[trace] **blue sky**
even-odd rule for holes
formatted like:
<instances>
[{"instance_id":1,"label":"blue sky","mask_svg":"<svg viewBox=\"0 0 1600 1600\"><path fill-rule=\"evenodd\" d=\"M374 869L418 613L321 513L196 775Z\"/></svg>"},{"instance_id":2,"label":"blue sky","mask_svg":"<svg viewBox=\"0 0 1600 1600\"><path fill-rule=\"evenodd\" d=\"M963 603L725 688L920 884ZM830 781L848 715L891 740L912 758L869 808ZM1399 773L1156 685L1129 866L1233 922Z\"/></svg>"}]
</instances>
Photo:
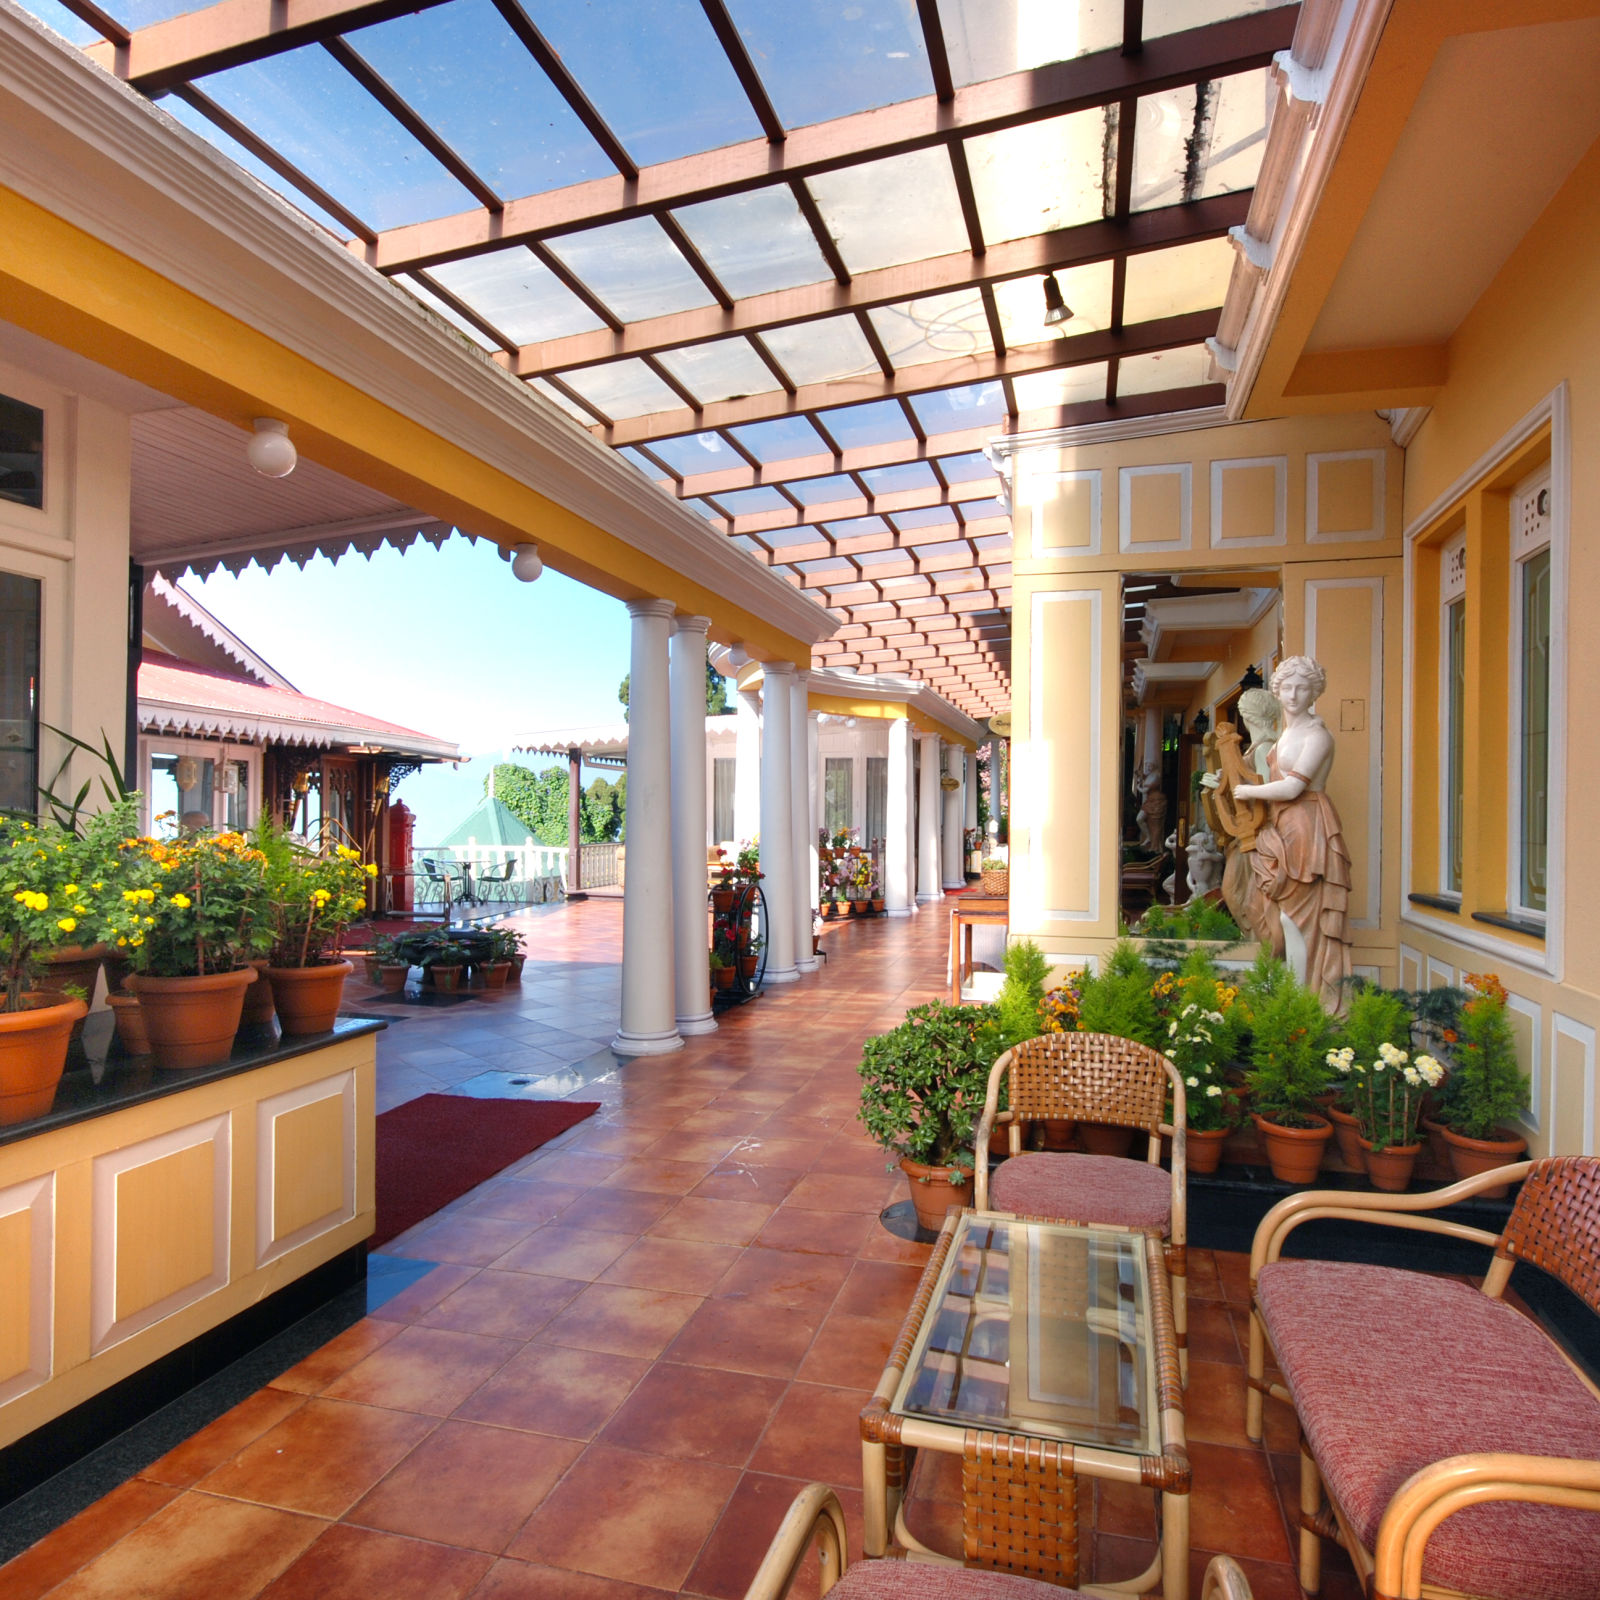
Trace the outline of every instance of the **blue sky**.
<instances>
[{"instance_id":1,"label":"blue sky","mask_svg":"<svg viewBox=\"0 0 1600 1600\"><path fill-rule=\"evenodd\" d=\"M236 576L220 571L203 581L186 578L183 586L303 692L453 741L480 758L464 767L432 766L406 779L398 793L418 816L418 842L439 838L475 803L491 760L517 731L622 720L616 689L628 669L629 623L623 603L548 570L534 585L519 584L494 545L454 535L438 550L420 541L403 554L387 547L369 559L352 553L335 563L319 556L302 570L284 560L270 574L255 566Z\"/></svg>"}]
</instances>

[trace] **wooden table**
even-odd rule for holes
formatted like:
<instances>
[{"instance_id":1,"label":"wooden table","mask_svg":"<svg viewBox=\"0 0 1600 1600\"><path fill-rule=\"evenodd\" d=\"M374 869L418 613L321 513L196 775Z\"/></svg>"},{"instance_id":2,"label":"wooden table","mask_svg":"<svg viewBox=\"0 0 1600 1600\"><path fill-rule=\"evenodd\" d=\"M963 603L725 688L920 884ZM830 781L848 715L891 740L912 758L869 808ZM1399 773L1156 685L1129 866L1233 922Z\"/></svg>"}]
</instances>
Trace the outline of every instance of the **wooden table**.
<instances>
[{"instance_id":1,"label":"wooden table","mask_svg":"<svg viewBox=\"0 0 1600 1600\"><path fill-rule=\"evenodd\" d=\"M861 1414L866 1555L891 1553L1029 1576L1093 1594L1141 1593L1161 1584L1164 1600L1187 1600L1190 1474L1175 1329L1160 1239L1131 1229L1093 1228L965 1210L950 1211L872 1400ZM1144 1573L1096 1584L1079 1581L1077 1482L1086 1476L1143 1485L1159 1495L1161 1537L1157 1554ZM915 1453L919 1448L957 1454L963 1461L962 1556L928 1550L906 1528L902 1504Z\"/></svg>"},{"instance_id":2,"label":"wooden table","mask_svg":"<svg viewBox=\"0 0 1600 1600\"><path fill-rule=\"evenodd\" d=\"M979 924L1007 926L1009 916L1009 897L967 893L957 896L951 901L951 924L949 961L951 984L951 1004L961 1004L963 985L972 968L972 928Z\"/></svg>"}]
</instances>

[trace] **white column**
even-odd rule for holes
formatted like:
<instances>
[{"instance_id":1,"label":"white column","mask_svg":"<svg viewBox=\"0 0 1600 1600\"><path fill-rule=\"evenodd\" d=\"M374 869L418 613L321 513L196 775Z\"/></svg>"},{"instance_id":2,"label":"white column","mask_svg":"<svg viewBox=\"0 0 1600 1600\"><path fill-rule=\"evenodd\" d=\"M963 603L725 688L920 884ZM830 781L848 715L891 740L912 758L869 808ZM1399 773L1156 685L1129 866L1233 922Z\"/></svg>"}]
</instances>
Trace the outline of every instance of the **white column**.
<instances>
[{"instance_id":1,"label":"white column","mask_svg":"<svg viewBox=\"0 0 1600 1600\"><path fill-rule=\"evenodd\" d=\"M760 828L760 725L758 703L755 693L736 691L736 723L734 821L735 840L743 844L755 838Z\"/></svg>"},{"instance_id":2,"label":"white column","mask_svg":"<svg viewBox=\"0 0 1600 1600\"><path fill-rule=\"evenodd\" d=\"M962 861L962 832L965 814L965 806L962 788L959 784L956 788L941 792L944 804L942 839L943 887L948 890L958 890L966 886ZM964 754L956 745L949 748L949 759L952 775L960 779Z\"/></svg>"},{"instance_id":3,"label":"white column","mask_svg":"<svg viewBox=\"0 0 1600 1600\"><path fill-rule=\"evenodd\" d=\"M796 671L790 685L791 824L794 871L793 918L796 968L803 973L815 971L820 965L820 958L812 953L812 903L808 880L811 857L811 797L809 751L809 717L808 672Z\"/></svg>"},{"instance_id":4,"label":"white column","mask_svg":"<svg viewBox=\"0 0 1600 1600\"><path fill-rule=\"evenodd\" d=\"M820 753L820 716L807 710L807 760L809 805L808 809L807 864L810 903L814 913L820 906L820 867L818 839L822 815L822 765Z\"/></svg>"},{"instance_id":5,"label":"white column","mask_svg":"<svg viewBox=\"0 0 1600 1600\"><path fill-rule=\"evenodd\" d=\"M768 921L766 982L790 982L798 980L795 940L792 754L791 730L792 708L790 687L794 669L790 662L766 663L763 669L761 766L760 859Z\"/></svg>"},{"instance_id":6,"label":"white column","mask_svg":"<svg viewBox=\"0 0 1600 1600\"><path fill-rule=\"evenodd\" d=\"M706 645L710 619L703 616L676 617L670 644L672 874L674 914L674 955L676 1020L679 1033L686 1036L713 1032L717 1026L709 1002L706 818L707 814L706 705Z\"/></svg>"},{"instance_id":7,"label":"white column","mask_svg":"<svg viewBox=\"0 0 1600 1600\"><path fill-rule=\"evenodd\" d=\"M910 721L902 717L890 720L888 734L888 760L885 829L885 908L892 917L910 915L913 899L910 823L912 790L911 731Z\"/></svg>"},{"instance_id":8,"label":"white column","mask_svg":"<svg viewBox=\"0 0 1600 1600\"><path fill-rule=\"evenodd\" d=\"M625 878L621 1026L611 1048L623 1055L659 1054L680 1048L683 1042L675 1023L675 992L673 959L672 790L668 638L674 607L668 599L627 602L632 623L628 755L627 869Z\"/></svg>"},{"instance_id":9,"label":"white column","mask_svg":"<svg viewBox=\"0 0 1600 1600\"><path fill-rule=\"evenodd\" d=\"M942 895L941 825L943 796L940 786L940 741L936 734L918 733L921 763L918 830L917 900L924 903L939 900Z\"/></svg>"},{"instance_id":10,"label":"white column","mask_svg":"<svg viewBox=\"0 0 1600 1600\"><path fill-rule=\"evenodd\" d=\"M966 755L966 779L963 790L964 806L964 830L972 830L975 836L978 823L978 805L980 778L979 767L979 751L972 751ZM963 854L963 871L966 867L965 853Z\"/></svg>"}]
</instances>

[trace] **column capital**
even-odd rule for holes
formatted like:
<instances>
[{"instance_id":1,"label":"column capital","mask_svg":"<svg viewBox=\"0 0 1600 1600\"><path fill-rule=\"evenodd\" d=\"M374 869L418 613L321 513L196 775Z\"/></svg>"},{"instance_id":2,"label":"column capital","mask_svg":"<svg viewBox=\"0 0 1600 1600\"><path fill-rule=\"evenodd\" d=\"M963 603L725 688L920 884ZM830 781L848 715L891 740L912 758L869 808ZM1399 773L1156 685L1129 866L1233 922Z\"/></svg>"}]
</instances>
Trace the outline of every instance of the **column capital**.
<instances>
[{"instance_id":1,"label":"column capital","mask_svg":"<svg viewBox=\"0 0 1600 1600\"><path fill-rule=\"evenodd\" d=\"M711 618L703 616L692 616L679 614L674 617L673 633L696 633L702 635L707 634L711 625Z\"/></svg>"},{"instance_id":2,"label":"column capital","mask_svg":"<svg viewBox=\"0 0 1600 1600\"><path fill-rule=\"evenodd\" d=\"M914 736L921 741L931 741L938 742L941 736L935 731L927 731L913 728Z\"/></svg>"},{"instance_id":3,"label":"column capital","mask_svg":"<svg viewBox=\"0 0 1600 1600\"><path fill-rule=\"evenodd\" d=\"M763 676L769 678L781 678L792 681L797 671L793 663L789 661L774 661L762 663Z\"/></svg>"},{"instance_id":4,"label":"column capital","mask_svg":"<svg viewBox=\"0 0 1600 1600\"><path fill-rule=\"evenodd\" d=\"M649 598L626 601L626 607L630 617L637 618L657 617L671 619L675 614L676 608L674 602L668 599Z\"/></svg>"}]
</instances>

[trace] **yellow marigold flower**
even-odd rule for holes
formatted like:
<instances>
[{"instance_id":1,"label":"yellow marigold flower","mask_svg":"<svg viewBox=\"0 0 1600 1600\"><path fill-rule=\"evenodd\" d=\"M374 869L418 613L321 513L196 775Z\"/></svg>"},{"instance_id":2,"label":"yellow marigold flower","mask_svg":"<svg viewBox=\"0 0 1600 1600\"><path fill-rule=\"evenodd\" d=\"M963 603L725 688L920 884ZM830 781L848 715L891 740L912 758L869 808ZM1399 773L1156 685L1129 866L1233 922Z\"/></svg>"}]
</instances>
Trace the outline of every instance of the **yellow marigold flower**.
<instances>
[{"instance_id":1,"label":"yellow marigold flower","mask_svg":"<svg viewBox=\"0 0 1600 1600\"><path fill-rule=\"evenodd\" d=\"M141 946L144 942L144 935L138 935L131 939L131 946L135 948Z\"/></svg>"},{"instance_id":2,"label":"yellow marigold flower","mask_svg":"<svg viewBox=\"0 0 1600 1600\"><path fill-rule=\"evenodd\" d=\"M67 917L58 920L57 926L61 931L69 933L75 931L77 924L76 919L72 917Z\"/></svg>"},{"instance_id":3,"label":"yellow marigold flower","mask_svg":"<svg viewBox=\"0 0 1600 1600\"><path fill-rule=\"evenodd\" d=\"M347 846L338 846L336 852L340 859L349 860L354 860L359 858L359 851L353 847Z\"/></svg>"},{"instance_id":4,"label":"yellow marigold flower","mask_svg":"<svg viewBox=\"0 0 1600 1600\"><path fill-rule=\"evenodd\" d=\"M192 904L191 899L182 893L176 893L171 898L171 903L176 906L182 909L188 909Z\"/></svg>"},{"instance_id":5,"label":"yellow marigold flower","mask_svg":"<svg viewBox=\"0 0 1600 1600\"><path fill-rule=\"evenodd\" d=\"M139 897L139 891L135 890L125 890L121 893L124 900L130 902L137 901Z\"/></svg>"},{"instance_id":6,"label":"yellow marigold flower","mask_svg":"<svg viewBox=\"0 0 1600 1600\"><path fill-rule=\"evenodd\" d=\"M28 891L19 891L14 894L14 900L19 903L26 902L28 895Z\"/></svg>"},{"instance_id":7,"label":"yellow marigold flower","mask_svg":"<svg viewBox=\"0 0 1600 1600\"><path fill-rule=\"evenodd\" d=\"M68 896L79 894L79 886L75 884L68 884L63 886L63 893Z\"/></svg>"},{"instance_id":8,"label":"yellow marigold flower","mask_svg":"<svg viewBox=\"0 0 1600 1600\"><path fill-rule=\"evenodd\" d=\"M154 891L149 889L143 889L136 892L139 898L147 903L151 902L155 899Z\"/></svg>"},{"instance_id":9,"label":"yellow marigold flower","mask_svg":"<svg viewBox=\"0 0 1600 1600\"><path fill-rule=\"evenodd\" d=\"M127 938L119 936L117 943L119 947L126 947L128 943Z\"/></svg>"},{"instance_id":10,"label":"yellow marigold flower","mask_svg":"<svg viewBox=\"0 0 1600 1600\"><path fill-rule=\"evenodd\" d=\"M99 891L105 887L103 881L96 881L91 886L92 890Z\"/></svg>"},{"instance_id":11,"label":"yellow marigold flower","mask_svg":"<svg viewBox=\"0 0 1600 1600\"><path fill-rule=\"evenodd\" d=\"M364 870L369 877L375 878L378 874L378 866L374 863L367 863Z\"/></svg>"},{"instance_id":12,"label":"yellow marigold flower","mask_svg":"<svg viewBox=\"0 0 1600 1600\"><path fill-rule=\"evenodd\" d=\"M79 904L73 908L76 913L81 915L87 913L87 906Z\"/></svg>"}]
</instances>

